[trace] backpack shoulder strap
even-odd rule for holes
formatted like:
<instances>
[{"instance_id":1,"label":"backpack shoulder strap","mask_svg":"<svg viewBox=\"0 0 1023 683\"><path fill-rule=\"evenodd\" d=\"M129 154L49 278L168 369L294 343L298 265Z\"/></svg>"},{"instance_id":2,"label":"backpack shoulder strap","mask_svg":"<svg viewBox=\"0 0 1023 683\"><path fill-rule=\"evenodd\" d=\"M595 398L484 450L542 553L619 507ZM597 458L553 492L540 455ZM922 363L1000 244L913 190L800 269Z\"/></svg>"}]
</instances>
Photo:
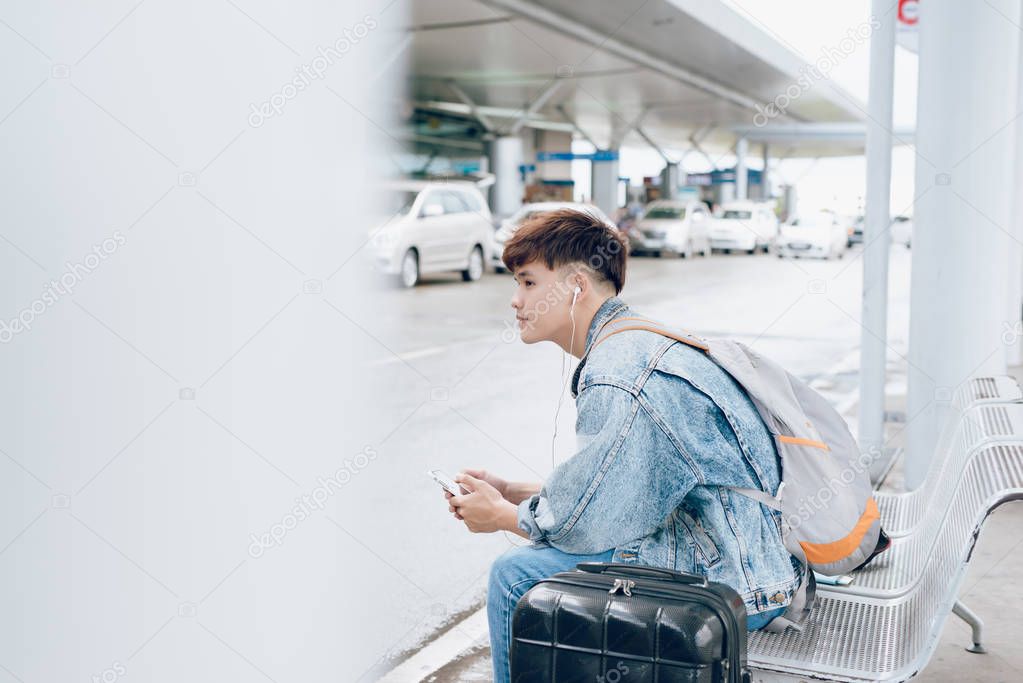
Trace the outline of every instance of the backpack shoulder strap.
<instances>
[{"instance_id":1,"label":"backpack shoulder strap","mask_svg":"<svg viewBox=\"0 0 1023 683\"><path fill-rule=\"evenodd\" d=\"M645 330L654 332L699 349L705 352L709 352L709 347L705 342L694 335L673 330L656 321L640 317L621 317L609 322L601 333L594 341L590 349L590 352L600 343L615 334L630 330Z\"/></svg>"},{"instance_id":2,"label":"backpack shoulder strap","mask_svg":"<svg viewBox=\"0 0 1023 683\"><path fill-rule=\"evenodd\" d=\"M581 359L574 372L571 383L571 391L573 398L577 397L577 385L583 368L589 355L598 344L614 334L630 330L640 329L654 332L694 347L708 354L710 349L706 342L695 336L687 333L680 333L672 330L662 324L644 317L630 316L616 317L604 323L598 331L596 337Z\"/></svg>"}]
</instances>

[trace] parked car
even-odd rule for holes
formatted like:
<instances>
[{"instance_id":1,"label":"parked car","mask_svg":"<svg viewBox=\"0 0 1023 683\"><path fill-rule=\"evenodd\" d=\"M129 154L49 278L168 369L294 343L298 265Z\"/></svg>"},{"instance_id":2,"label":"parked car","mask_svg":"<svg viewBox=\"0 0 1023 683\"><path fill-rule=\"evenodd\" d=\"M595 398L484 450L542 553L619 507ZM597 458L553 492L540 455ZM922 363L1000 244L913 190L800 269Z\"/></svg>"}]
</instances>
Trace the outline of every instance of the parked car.
<instances>
[{"instance_id":1,"label":"parked car","mask_svg":"<svg viewBox=\"0 0 1023 683\"><path fill-rule=\"evenodd\" d=\"M847 246L851 246L854 244L862 244L864 240L865 217L862 215L857 215L854 220L854 224L852 230L849 235L847 241Z\"/></svg>"},{"instance_id":2,"label":"parked car","mask_svg":"<svg viewBox=\"0 0 1023 683\"><path fill-rule=\"evenodd\" d=\"M650 253L657 256L667 253L690 258L696 251L705 256L709 254L711 250L708 234L708 225L710 221L710 211L703 202L697 201L656 200L648 204L630 236L630 247L633 254Z\"/></svg>"},{"instance_id":3,"label":"parked car","mask_svg":"<svg viewBox=\"0 0 1023 683\"><path fill-rule=\"evenodd\" d=\"M778 234L779 222L770 205L751 201L735 201L723 204L719 212L711 222L709 230L710 246L714 249L719 249L728 252L733 249L745 251L751 255L760 248L766 253Z\"/></svg>"},{"instance_id":4,"label":"parked car","mask_svg":"<svg viewBox=\"0 0 1023 683\"><path fill-rule=\"evenodd\" d=\"M406 181L387 186L392 194L394 214L383 224L370 231L370 242L374 250L375 265L380 272L397 277L403 287L415 287L423 274L459 270L464 281L478 281L490 256L493 229L490 211L480 191L471 183L455 182Z\"/></svg>"},{"instance_id":5,"label":"parked car","mask_svg":"<svg viewBox=\"0 0 1023 683\"><path fill-rule=\"evenodd\" d=\"M491 263L497 272L505 272L505 268L502 259L505 244L524 222L540 213L566 208L587 212L602 222L617 229L614 223L595 205L576 202L538 202L523 205L517 212L503 221L498 229L494 232L491 253Z\"/></svg>"},{"instance_id":6,"label":"parked car","mask_svg":"<svg viewBox=\"0 0 1023 683\"><path fill-rule=\"evenodd\" d=\"M847 247L848 225L841 217L830 211L820 211L801 216L794 217L780 227L779 234L775 242L775 251L779 257L788 256L797 257L842 258Z\"/></svg>"},{"instance_id":7,"label":"parked car","mask_svg":"<svg viewBox=\"0 0 1023 683\"><path fill-rule=\"evenodd\" d=\"M890 226L891 238L892 243L903 244L907 249L911 248L913 225L913 217L902 215L898 215L893 218Z\"/></svg>"},{"instance_id":8,"label":"parked car","mask_svg":"<svg viewBox=\"0 0 1023 683\"><path fill-rule=\"evenodd\" d=\"M908 250L911 246L913 223L912 217L899 215L892 218L889 226L891 242L895 244L903 244ZM848 242L850 246L857 243L863 243L864 239L864 216L856 216L856 222Z\"/></svg>"}]
</instances>

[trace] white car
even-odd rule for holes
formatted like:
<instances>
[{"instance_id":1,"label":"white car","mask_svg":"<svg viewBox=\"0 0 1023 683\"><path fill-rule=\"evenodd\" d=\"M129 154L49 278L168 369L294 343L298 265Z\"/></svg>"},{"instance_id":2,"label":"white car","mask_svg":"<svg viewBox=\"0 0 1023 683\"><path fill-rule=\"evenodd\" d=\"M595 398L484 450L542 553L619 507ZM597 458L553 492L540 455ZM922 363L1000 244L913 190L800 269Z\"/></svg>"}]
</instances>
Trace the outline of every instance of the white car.
<instances>
[{"instance_id":1,"label":"white car","mask_svg":"<svg viewBox=\"0 0 1023 683\"><path fill-rule=\"evenodd\" d=\"M796 217L781 226L775 244L775 251L779 257L788 256L798 257L802 256L824 258L842 257L847 247L848 233L848 226L839 216L829 211L822 211Z\"/></svg>"},{"instance_id":2,"label":"white car","mask_svg":"<svg viewBox=\"0 0 1023 683\"><path fill-rule=\"evenodd\" d=\"M913 225L913 217L902 215L898 215L893 218L890 226L891 242L895 244L903 244L907 249L911 248Z\"/></svg>"},{"instance_id":3,"label":"white car","mask_svg":"<svg viewBox=\"0 0 1023 683\"><path fill-rule=\"evenodd\" d=\"M370 231L370 240L374 253L374 262L380 272L395 276L404 287L415 287L423 274L459 270L464 281L475 281L481 277L490 254L493 228L490 211L480 191L470 182L453 182L405 181L387 186L393 200L391 207L393 216Z\"/></svg>"},{"instance_id":4,"label":"white car","mask_svg":"<svg viewBox=\"0 0 1023 683\"><path fill-rule=\"evenodd\" d=\"M710 253L711 247L708 236L709 210L703 202L697 201L655 200L647 205L630 236L631 248L632 253L652 253L659 256L666 252L683 257L691 257L696 251L705 256Z\"/></svg>"},{"instance_id":5,"label":"white car","mask_svg":"<svg viewBox=\"0 0 1023 683\"><path fill-rule=\"evenodd\" d=\"M525 221L541 213L562 209L572 209L587 212L597 219L613 228L617 229L614 223L597 207L593 205L575 202L538 202L523 205L517 212L503 221L493 236L493 240L491 262L497 272L505 272L505 268L502 259L504 245Z\"/></svg>"},{"instance_id":6,"label":"white car","mask_svg":"<svg viewBox=\"0 0 1023 683\"><path fill-rule=\"evenodd\" d=\"M770 205L749 201L726 202L710 224L709 235L712 249L718 249L726 251L739 250L752 254L761 248L765 253L776 238L779 230L779 222Z\"/></svg>"}]
</instances>

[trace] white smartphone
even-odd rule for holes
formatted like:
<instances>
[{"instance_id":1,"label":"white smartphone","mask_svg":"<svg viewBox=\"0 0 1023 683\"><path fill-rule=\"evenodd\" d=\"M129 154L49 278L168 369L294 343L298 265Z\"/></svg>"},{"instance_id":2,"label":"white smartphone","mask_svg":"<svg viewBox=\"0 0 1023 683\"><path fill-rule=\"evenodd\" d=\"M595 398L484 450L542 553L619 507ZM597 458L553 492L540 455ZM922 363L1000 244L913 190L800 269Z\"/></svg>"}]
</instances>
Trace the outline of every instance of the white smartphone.
<instances>
[{"instance_id":1,"label":"white smartphone","mask_svg":"<svg viewBox=\"0 0 1023 683\"><path fill-rule=\"evenodd\" d=\"M816 582L824 585L847 586L853 583L853 577L848 575L830 576L825 576L814 572Z\"/></svg>"},{"instance_id":2,"label":"white smartphone","mask_svg":"<svg viewBox=\"0 0 1023 683\"><path fill-rule=\"evenodd\" d=\"M456 482L440 470L435 469L427 471L428 475L443 488L454 496L465 495L470 492L465 490Z\"/></svg>"}]
</instances>

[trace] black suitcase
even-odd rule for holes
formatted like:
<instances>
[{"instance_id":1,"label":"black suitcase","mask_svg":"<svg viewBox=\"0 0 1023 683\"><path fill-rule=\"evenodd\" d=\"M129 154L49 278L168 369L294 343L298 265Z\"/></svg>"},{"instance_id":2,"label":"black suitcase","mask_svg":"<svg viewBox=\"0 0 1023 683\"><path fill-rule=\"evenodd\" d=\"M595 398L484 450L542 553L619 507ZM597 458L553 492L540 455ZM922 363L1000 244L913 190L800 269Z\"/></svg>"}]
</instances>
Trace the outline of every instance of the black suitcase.
<instances>
[{"instance_id":1,"label":"black suitcase","mask_svg":"<svg viewBox=\"0 0 1023 683\"><path fill-rule=\"evenodd\" d=\"M750 680L746 664L746 611L741 597L730 586L706 581L702 576L635 564L583 562L573 571L560 572L537 583L518 601L513 616L510 662L513 683L742 683Z\"/></svg>"}]
</instances>

